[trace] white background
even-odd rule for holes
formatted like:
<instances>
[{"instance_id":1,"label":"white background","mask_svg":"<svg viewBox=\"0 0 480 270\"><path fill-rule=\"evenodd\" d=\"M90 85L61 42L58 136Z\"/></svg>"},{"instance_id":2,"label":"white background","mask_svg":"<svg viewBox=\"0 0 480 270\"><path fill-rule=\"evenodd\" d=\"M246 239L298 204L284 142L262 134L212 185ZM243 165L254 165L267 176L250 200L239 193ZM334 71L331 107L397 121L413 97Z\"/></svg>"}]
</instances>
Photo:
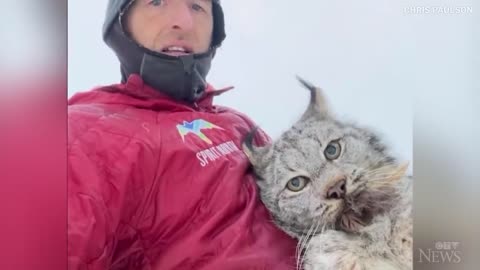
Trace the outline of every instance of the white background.
<instances>
[{"instance_id":1,"label":"white background","mask_svg":"<svg viewBox=\"0 0 480 270\"><path fill-rule=\"evenodd\" d=\"M454 27L465 23L469 19L468 14L412 14L411 7L421 6L426 7L429 1L330 1L308 0L302 1L256 0L223 0L222 4L225 12L227 38L215 57L208 79L216 88L233 85L235 89L217 98L215 103L232 107L246 113L275 139L300 116L308 102L308 93L299 86L294 76L298 74L323 88L334 110L338 115L374 128L382 134L400 159L412 161L413 101L416 91L424 91L425 84L416 83L426 73L431 74L437 65L428 66L416 64L424 52L435 50L431 42L421 43L422 39L437 38L441 39L442 27ZM102 41L101 32L107 0L69 1L68 78L70 96L79 91L87 91L95 86L115 83L120 80L119 64L114 54ZM472 50L456 48L456 44L452 43L452 49L458 49L458 55L444 55L446 62L455 61L456 57L468 57ZM425 28L417 27L418 22L441 23L438 32L426 33ZM456 1L455 6L461 5L460 1Z\"/></svg>"}]
</instances>

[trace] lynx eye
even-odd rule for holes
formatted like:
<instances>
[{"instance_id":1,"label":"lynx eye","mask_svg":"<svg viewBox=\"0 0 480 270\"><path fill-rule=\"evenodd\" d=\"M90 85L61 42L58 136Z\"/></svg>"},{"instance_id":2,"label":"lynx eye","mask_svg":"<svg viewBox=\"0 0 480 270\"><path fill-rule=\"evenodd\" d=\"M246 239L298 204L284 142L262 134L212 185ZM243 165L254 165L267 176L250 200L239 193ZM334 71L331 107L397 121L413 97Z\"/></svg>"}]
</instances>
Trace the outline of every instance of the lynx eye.
<instances>
[{"instance_id":1,"label":"lynx eye","mask_svg":"<svg viewBox=\"0 0 480 270\"><path fill-rule=\"evenodd\" d=\"M296 192L298 192L304 189L307 184L309 180L307 178L299 176L300 177L296 177L289 180L286 187L291 191Z\"/></svg>"},{"instance_id":2,"label":"lynx eye","mask_svg":"<svg viewBox=\"0 0 480 270\"><path fill-rule=\"evenodd\" d=\"M329 160L333 160L337 159L340 155L341 151L341 147L338 141L333 141L329 143L325 149L324 152L325 157Z\"/></svg>"}]
</instances>

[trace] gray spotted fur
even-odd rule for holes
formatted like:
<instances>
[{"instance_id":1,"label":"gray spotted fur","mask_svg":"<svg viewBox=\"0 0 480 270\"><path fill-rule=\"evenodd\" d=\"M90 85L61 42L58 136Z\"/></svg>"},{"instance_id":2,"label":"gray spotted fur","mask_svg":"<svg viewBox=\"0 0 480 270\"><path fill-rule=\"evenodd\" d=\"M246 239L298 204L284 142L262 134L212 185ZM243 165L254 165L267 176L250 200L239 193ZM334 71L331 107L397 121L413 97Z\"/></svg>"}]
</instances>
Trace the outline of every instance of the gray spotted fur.
<instances>
[{"instance_id":1,"label":"gray spotted fur","mask_svg":"<svg viewBox=\"0 0 480 270\"><path fill-rule=\"evenodd\" d=\"M252 135L245 142L243 148L254 168L262 200L271 213L275 223L287 233L299 240L297 267L307 270L317 270L412 269L412 179L405 176L406 164L400 164L388 152L388 148L375 133L366 128L338 120L332 113L323 96L322 90L299 78L304 87L310 90L311 96L310 104L300 120L270 145L259 147L252 145ZM334 200L326 198L326 191L334 179L340 177L346 178L346 200ZM341 216L353 211L362 221L361 226L351 230L346 230L338 224ZM310 178L309 184L301 191L295 192L286 189L287 182L298 175ZM341 153L337 160L327 160L324 154L325 147L333 140L338 140L341 146Z\"/></svg>"}]
</instances>

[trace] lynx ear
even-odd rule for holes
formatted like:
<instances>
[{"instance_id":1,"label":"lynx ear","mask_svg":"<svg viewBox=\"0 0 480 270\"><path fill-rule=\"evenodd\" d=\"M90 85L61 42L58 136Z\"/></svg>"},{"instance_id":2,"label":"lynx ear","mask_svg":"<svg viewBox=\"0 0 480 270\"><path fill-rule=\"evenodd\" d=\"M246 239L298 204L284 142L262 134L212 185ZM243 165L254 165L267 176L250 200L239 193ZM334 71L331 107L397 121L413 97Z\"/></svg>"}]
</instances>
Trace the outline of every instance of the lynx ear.
<instances>
[{"instance_id":1,"label":"lynx ear","mask_svg":"<svg viewBox=\"0 0 480 270\"><path fill-rule=\"evenodd\" d=\"M297 75L296 78L303 86L309 90L311 95L310 102L307 109L301 118L301 121L311 117L329 118L330 114L326 100L324 96L321 88L315 86Z\"/></svg>"},{"instance_id":2,"label":"lynx ear","mask_svg":"<svg viewBox=\"0 0 480 270\"><path fill-rule=\"evenodd\" d=\"M262 147L258 147L254 145L253 141L256 133L259 127L254 127L247 135L242 145L243 152L245 153L247 157L254 167L263 167L272 155L273 149L272 145L267 145Z\"/></svg>"}]
</instances>

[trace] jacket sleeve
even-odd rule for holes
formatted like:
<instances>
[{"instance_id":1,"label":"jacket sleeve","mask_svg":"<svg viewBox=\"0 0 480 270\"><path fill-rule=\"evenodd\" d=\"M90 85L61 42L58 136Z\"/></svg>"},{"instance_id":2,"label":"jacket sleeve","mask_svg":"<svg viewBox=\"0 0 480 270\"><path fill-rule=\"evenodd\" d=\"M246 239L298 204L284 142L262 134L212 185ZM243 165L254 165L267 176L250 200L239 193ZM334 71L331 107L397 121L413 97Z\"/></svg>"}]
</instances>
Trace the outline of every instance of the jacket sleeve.
<instances>
[{"instance_id":1,"label":"jacket sleeve","mask_svg":"<svg viewBox=\"0 0 480 270\"><path fill-rule=\"evenodd\" d=\"M156 165L156 159L152 150L145 142L127 134L113 132L110 126L112 121L105 120L105 117L85 117L82 112L74 112L69 109L68 165L68 269L110 269L115 260L114 256L121 257L129 253L129 249L134 249L134 242L129 243L129 237L134 238L131 230L124 228L135 228L135 223L141 210L143 197L155 176ZM122 244L123 254L117 254L116 246L120 240Z\"/></svg>"}]
</instances>

